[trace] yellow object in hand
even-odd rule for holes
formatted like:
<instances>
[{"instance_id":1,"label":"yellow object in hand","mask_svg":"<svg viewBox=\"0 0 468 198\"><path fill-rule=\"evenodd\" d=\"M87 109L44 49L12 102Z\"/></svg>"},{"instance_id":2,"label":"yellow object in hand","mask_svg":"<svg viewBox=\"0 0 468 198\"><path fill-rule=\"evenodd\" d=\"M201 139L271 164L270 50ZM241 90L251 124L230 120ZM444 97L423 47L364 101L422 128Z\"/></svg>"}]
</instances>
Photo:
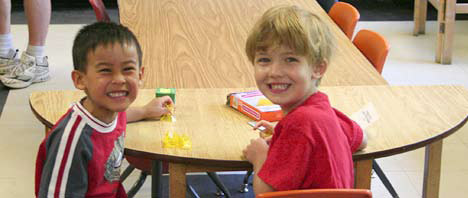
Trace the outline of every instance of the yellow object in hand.
<instances>
[{"instance_id":1,"label":"yellow object in hand","mask_svg":"<svg viewBox=\"0 0 468 198\"><path fill-rule=\"evenodd\" d=\"M168 109L169 113L167 114L162 115L160 119L160 121L174 122L175 120L175 119L172 115L174 110L174 106L171 104L167 104L164 106Z\"/></svg>"},{"instance_id":2,"label":"yellow object in hand","mask_svg":"<svg viewBox=\"0 0 468 198\"><path fill-rule=\"evenodd\" d=\"M273 135L273 131L269 130L264 130L263 132L262 130L259 134L261 138L267 138Z\"/></svg>"}]
</instances>

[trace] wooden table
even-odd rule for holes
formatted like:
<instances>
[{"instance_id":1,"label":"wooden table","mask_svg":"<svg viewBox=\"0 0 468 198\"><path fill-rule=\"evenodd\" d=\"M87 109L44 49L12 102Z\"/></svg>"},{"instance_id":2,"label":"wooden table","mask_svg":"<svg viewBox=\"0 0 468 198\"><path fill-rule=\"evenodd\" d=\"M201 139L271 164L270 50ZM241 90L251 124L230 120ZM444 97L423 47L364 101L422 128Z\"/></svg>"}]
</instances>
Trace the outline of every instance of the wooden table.
<instances>
[{"instance_id":1,"label":"wooden table","mask_svg":"<svg viewBox=\"0 0 468 198\"><path fill-rule=\"evenodd\" d=\"M386 84L385 80L379 75L368 61L320 7L315 1L311 0L124 0L119 2L119 9L121 23L127 26L135 33L143 48L143 63L145 67L144 88L168 87L183 88L235 88L256 87L253 77L253 68L245 53L245 44L248 33L260 16L269 8L275 5L294 4L312 11L323 18L331 29L337 46L333 51L334 55L326 75L322 81L322 85L332 86L353 85L379 85Z\"/></svg>"},{"instance_id":2,"label":"wooden table","mask_svg":"<svg viewBox=\"0 0 468 198\"><path fill-rule=\"evenodd\" d=\"M456 3L456 0L428 0L438 11L437 19L438 21L437 41L436 58L435 58L437 63L446 64L451 64L452 56L453 37L454 33L455 23L455 15L458 13L468 13L468 3ZM414 13L414 29L413 33L415 36L425 33L425 26L427 15L427 0L415 0Z\"/></svg>"},{"instance_id":3,"label":"wooden table","mask_svg":"<svg viewBox=\"0 0 468 198\"><path fill-rule=\"evenodd\" d=\"M320 87L322 91L328 94L332 105L349 116L371 102L379 115L379 119L368 128L369 138L368 148L352 156L356 163L356 188L370 188L370 178L373 159L410 151L422 147L426 146L426 159L424 173L423 197L438 197L442 149L442 140L465 124L468 113L468 92L463 86L338 86L334 87ZM185 172L194 172L241 170L251 169L251 165L242 158L242 150L256 134L247 123L248 118L225 105L226 94L240 89L210 88L212 89L177 89L177 110L174 115L178 119L174 123L158 121L146 121L134 123L128 125L126 141L126 154L138 157L169 162L170 182L170 195L177 198L185 196ZM84 94L79 91L44 91L42 92L33 92L30 98L31 108L38 118L47 126L59 119L73 101L78 101ZM162 137L170 131L188 135L192 141L192 150L172 149L162 148ZM141 91L134 105L142 105L154 96L154 90L148 89Z\"/></svg>"}]
</instances>

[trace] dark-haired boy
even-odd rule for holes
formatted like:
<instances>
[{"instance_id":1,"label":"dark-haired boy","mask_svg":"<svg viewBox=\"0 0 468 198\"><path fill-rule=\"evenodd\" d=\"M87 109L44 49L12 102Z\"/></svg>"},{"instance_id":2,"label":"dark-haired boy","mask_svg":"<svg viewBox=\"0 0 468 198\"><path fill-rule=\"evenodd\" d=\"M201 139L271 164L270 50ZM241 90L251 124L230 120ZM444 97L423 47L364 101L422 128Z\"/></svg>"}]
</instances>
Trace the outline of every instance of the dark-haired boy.
<instances>
[{"instance_id":1,"label":"dark-haired boy","mask_svg":"<svg viewBox=\"0 0 468 198\"><path fill-rule=\"evenodd\" d=\"M35 192L37 197L127 197L119 178L120 174L120 168L123 157L126 123L139 120L158 118L169 111L164 106L173 102L169 97L155 98L143 107L128 108L135 99L142 79L144 69L141 65L142 55L141 48L134 34L124 26L113 23L99 22L83 27L75 38L73 46L73 57L74 69L72 77L75 87L85 92L86 96L74 104L62 118L55 124L50 133L41 144L38 153L36 164Z\"/></svg>"}]
</instances>

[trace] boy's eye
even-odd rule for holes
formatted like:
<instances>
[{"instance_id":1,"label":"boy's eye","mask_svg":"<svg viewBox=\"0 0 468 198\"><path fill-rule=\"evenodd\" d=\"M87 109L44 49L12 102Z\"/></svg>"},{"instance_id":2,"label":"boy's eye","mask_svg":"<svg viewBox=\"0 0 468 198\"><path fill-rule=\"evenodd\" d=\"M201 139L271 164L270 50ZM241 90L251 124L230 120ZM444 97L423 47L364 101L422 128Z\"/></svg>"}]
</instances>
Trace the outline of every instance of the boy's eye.
<instances>
[{"instance_id":1,"label":"boy's eye","mask_svg":"<svg viewBox=\"0 0 468 198\"><path fill-rule=\"evenodd\" d=\"M111 72L111 69L105 68L101 68L103 69L99 69L98 72L102 73L106 73Z\"/></svg>"},{"instance_id":2,"label":"boy's eye","mask_svg":"<svg viewBox=\"0 0 468 198\"><path fill-rule=\"evenodd\" d=\"M270 62L270 59L268 58L258 58L256 62Z\"/></svg>"},{"instance_id":3,"label":"boy's eye","mask_svg":"<svg viewBox=\"0 0 468 198\"><path fill-rule=\"evenodd\" d=\"M136 70L136 67L134 66L128 66L124 68L124 71L132 71Z\"/></svg>"},{"instance_id":4,"label":"boy's eye","mask_svg":"<svg viewBox=\"0 0 468 198\"><path fill-rule=\"evenodd\" d=\"M286 62L298 62L298 59L293 57L288 57L287 59L286 57Z\"/></svg>"}]
</instances>

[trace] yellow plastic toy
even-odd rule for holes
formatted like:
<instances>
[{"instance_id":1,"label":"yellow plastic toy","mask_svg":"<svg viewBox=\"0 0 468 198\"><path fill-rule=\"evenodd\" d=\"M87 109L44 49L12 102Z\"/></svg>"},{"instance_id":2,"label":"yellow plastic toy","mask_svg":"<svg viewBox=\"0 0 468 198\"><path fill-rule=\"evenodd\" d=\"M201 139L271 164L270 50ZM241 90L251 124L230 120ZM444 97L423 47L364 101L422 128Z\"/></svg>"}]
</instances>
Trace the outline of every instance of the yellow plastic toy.
<instances>
[{"instance_id":1,"label":"yellow plastic toy","mask_svg":"<svg viewBox=\"0 0 468 198\"><path fill-rule=\"evenodd\" d=\"M167 104L166 107L169 111L169 113L167 114L162 115L160 119L160 121L175 122L175 117L173 116L174 106L171 104Z\"/></svg>"},{"instance_id":2,"label":"yellow plastic toy","mask_svg":"<svg viewBox=\"0 0 468 198\"><path fill-rule=\"evenodd\" d=\"M192 144L190 139L189 136L188 136L184 134L180 135L176 133L170 132L166 132L165 136L163 139L163 148L167 148L186 149L190 149L192 148Z\"/></svg>"}]
</instances>

